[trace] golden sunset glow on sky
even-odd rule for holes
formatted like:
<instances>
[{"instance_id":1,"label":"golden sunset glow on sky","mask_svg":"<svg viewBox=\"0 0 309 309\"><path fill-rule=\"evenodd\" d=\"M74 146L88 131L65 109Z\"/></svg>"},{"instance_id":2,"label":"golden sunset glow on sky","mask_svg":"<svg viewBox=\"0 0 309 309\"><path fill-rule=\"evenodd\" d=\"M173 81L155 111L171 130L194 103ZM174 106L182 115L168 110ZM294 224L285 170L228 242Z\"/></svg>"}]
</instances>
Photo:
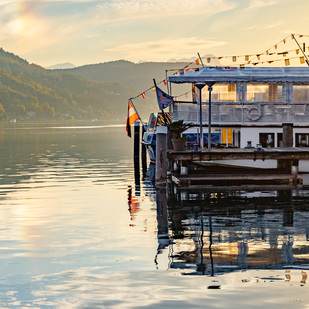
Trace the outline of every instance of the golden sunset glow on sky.
<instances>
[{"instance_id":1,"label":"golden sunset glow on sky","mask_svg":"<svg viewBox=\"0 0 309 309\"><path fill-rule=\"evenodd\" d=\"M18 55L31 63L47 66L59 63L70 62L78 66L122 59L135 62L142 61L167 61L172 58L177 59L194 57L198 51L202 55L209 54L220 55L255 53L262 52L291 33L309 35L308 20L309 2L306 0L134 0L0 0L0 28L1 48Z\"/></svg>"}]
</instances>

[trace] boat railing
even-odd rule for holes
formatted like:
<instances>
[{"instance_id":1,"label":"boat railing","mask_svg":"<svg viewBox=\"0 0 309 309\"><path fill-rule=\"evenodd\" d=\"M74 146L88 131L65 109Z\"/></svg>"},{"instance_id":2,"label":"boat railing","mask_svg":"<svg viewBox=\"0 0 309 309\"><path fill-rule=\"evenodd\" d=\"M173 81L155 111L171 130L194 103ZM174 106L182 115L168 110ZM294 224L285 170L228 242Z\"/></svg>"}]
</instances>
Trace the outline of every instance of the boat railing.
<instances>
[{"instance_id":1,"label":"boat railing","mask_svg":"<svg viewBox=\"0 0 309 309\"><path fill-rule=\"evenodd\" d=\"M229 102L225 103L213 102L211 108L211 115L212 123L223 124L227 123L244 124L260 123L271 124L278 124L288 122L292 122L295 124L308 124L309 120L309 104L300 103L286 104L279 102L270 103L260 102L238 104ZM199 122L199 106L196 104L188 103L183 103L174 107L172 114L173 121L181 120L182 119L189 122ZM202 119L203 123L207 124L209 119L208 112L208 103L202 104Z\"/></svg>"}]
</instances>

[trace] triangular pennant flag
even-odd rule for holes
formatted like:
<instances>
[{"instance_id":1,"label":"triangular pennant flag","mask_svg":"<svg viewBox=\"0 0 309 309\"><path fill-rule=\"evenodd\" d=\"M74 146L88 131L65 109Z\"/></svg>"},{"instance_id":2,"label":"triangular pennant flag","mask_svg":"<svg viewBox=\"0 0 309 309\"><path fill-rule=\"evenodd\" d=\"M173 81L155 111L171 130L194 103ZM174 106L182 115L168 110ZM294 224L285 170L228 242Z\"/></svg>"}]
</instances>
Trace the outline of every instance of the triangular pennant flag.
<instances>
[{"instance_id":1,"label":"triangular pennant flag","mask_svg":"<svg viewBox=\"0 0 309 309\"><path fill-rule=\"evenodd\" d=\"M164 92L158 87L156 87L157 101L158 101L159 109L162 110L169 106L169 105L173 103L174 100L172 96L169 95Z\"/></svg>"},{"instance_id":2,"label":"triangular pennant flag","mask_svg":"<svg viewBox=\"0 0 309 309\"><path fill-rule=\"evenodd\" d=\"M132 124L139 119L138 115L131 101L129 99L128 104L128 110L127 119L126 128L127 134L130 138L131 136L131 124Z\"/></svg>"},{"instance_id":3,"label":"triangular pennant flag","mask_svg":"<svg viewBox=\"0 0 309 309\"><path fill-rule=\"evenodd\" d=\"M290 60L289 59L285 59L285 65L288 66L290 65Z\"/></svg>"},{"instance_id":4,"label":"triangular pennant flag","mask_svg":"<svg viewBox=\"0 0 309 309\"><path fill-rule=\"evenodd\" d=\"M249 56L247 54L245 57L245 61L249 61Z\"/></svg>"},{"instance_id":5,"label":"triangular pennant flag","mask_svg":"<svg viewBox=\"0 0 309 309\"><path fill-rule=\"evenodd\" d=\"M156 87L152 87L152 90L155 91L156 91Z\"/></svg>"},{"instance_id":6,"label":"triangular pennant flag","mask_svg":"<svg viewBox=\"0 0 309 309\"><path fill-rule=\"evenodd\" d=\"M195 60L195 61L198 66L200 64L200 60L198 59Z\"/></svg>"},{"instance_id":7,"label":"triangular pennant flag","mask_svg":"<svg viewBox=\"0 0 309 309\"><path fill-rule=\"evenodd\" d=\"M299 49L297 49L296 52L297 56L299 53Z\"/></svg>"},{"instance_id":8,"label":"triangular pennant flag","mask_svg":"<svg viewBox=\"0 0 309 309\"><path fill-rule=\"evenodd\" d=\"M163 84L166 85L166 80L163 80Z\"/></svg>"},{"instance_id":9,"label":"triangular pennant flag","mask_svg":"<svg viewBox=\"0 0 309 309\"><path fill-rule=\"evenodd\" d=\"M145 92L144 92L140 95L144 98L146 97L146 96Z\"/></svg>"},{"instance_id":10,"label":"triangular pennant flag","mask_svg":"<svg viewBox=\"0 0 309 309\"><path fill-rule=\"evenodd\" d=\"M207 58L207 63L210 63L211 62L211 58Z\"/></svg>"},{"instance_id":11,"label":"triangular pennant flag","mask_svg":"<svg viewBox=\"0 0 309 309\"><path fill-rule=\"evenodd\" d=\"M303 64L305 63L305 58L303 57L298 58L300 59L300 63Z\"/></svg>"},{"instance_id":12,"label":"triangular pennant flag","mask_svg":"<svg viewBox=\"0 0 309 309\"><path fill-rule=\"evenodd\" d=\"M277 45L273 46L276 48L274 49L277 49Z\"/></svg>"},{"instance_id":13,"label":"triangular pennant flag","mask_svg":"<svg viewBox=\"0 0 309 309\"><path fill-rule=\"evenodd\" d=\"M232 59L233 62L236 62L237 59L236 56L233 56Z\"/></svg>"}]
</instances>

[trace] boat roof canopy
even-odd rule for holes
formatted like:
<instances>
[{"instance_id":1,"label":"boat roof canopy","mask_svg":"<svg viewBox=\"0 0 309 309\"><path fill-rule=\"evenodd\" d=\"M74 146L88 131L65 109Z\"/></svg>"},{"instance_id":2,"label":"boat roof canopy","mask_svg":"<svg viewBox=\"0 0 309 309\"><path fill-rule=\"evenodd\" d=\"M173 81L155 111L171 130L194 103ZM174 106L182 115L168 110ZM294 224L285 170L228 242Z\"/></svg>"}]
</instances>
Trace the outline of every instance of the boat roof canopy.
<instances>
[{"instance_id":1,"label":"boat roof canopy","mask_svg":"<svg viewBox=\"0 0 309 309\"><path fill-rule=\"evenodd\" d=\"M189 71L175 75L169 77L169 81L173 83L201 83L205 82L232 83L240 82L265 83L280 83L287 82L309 84L309 67L237 67L205 67L200 69L197 71Z\"/></svg>"}]
</instances>

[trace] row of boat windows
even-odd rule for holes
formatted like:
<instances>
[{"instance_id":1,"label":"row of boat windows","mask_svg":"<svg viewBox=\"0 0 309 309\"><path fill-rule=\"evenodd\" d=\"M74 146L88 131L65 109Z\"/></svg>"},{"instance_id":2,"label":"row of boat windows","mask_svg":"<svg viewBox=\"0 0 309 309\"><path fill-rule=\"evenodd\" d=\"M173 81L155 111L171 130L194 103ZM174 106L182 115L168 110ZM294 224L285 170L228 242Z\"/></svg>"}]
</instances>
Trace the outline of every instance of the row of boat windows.
<instances>
[{"instance_id":1,"label":"row of boat windows","mask_svg":"<svg viewBox=\"0 0 309 309\"><path fill-rule=\"evenodd\" d=\"M245 84L238 88L236 84L214 84L212 92L212 102L236 102L240 101L253 102L282 102L283 97L283 93L286 89L282 85L272 84ZM289 89L289 96L293 96L293 102L302 103L309 102L309 85L293 85ZM202 101L207 101L209 96L208 91L206 86L202 91ZM195 97L194 98L195 91L193 91L193 101L197 101Z\"/></svg>"},{"instance_id":2,"label":"row of boat windows","mask_svg":"<svg viewBox=\"0 0 309 309\"><path fill-rule=\"evenodd\" d=\"M275 133L259 133L259 141L263 148L264 147L282 147L282 143L283 137L282 139L283 134L281 133L277 133L277 145L275 145ZM309 147L309 134L303 133L296 133L295 136L295 146L298 147Z\"/></svg>"}]
</instances>

